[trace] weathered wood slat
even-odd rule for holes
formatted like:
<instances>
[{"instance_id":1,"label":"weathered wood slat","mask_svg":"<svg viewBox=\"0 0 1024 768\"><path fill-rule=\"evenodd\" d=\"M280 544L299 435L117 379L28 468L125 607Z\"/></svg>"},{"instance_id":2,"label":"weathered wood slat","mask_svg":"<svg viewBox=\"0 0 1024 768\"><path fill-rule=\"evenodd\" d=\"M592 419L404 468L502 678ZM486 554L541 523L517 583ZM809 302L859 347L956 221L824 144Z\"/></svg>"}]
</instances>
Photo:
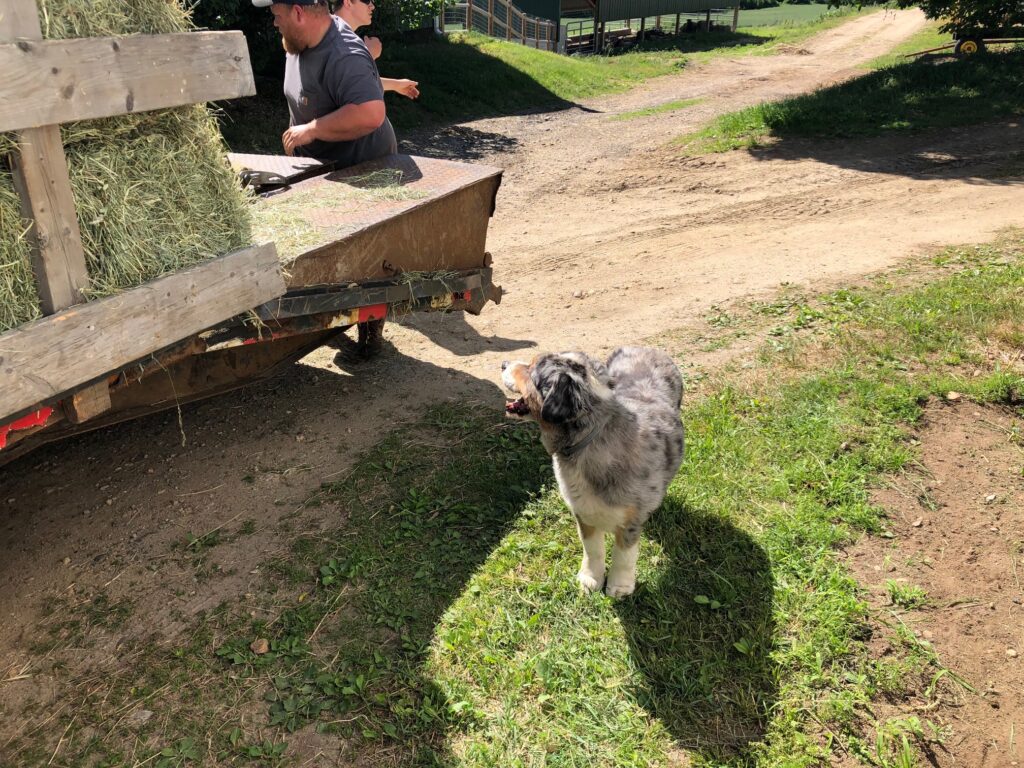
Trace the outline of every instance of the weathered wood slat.
<instances>
[{"instance_id":1,"label":"weathered wood slat","mask_svg":"<svg viewBox=\"0 0 1024 768\"><path fill-rule=\"evenodd\" d=\"M0 43L0 101L4 106L0 114L0 132L232 98L256 94L244 34L232 31L41 41L24 40ZM0 20L0 39L11 40L5 24Z\"/></svg>"},{"instance_id":2,"label":"weathered wood slat","mask_svg":"<svg viewBox=\"0 0 1024 768\"><path fill-rule=\"evenodd\" d=\"M38 286L42 312L48 315L82 301L81 290L88 285L88 275L77 216L69 179L66 159L58 126L52 125L19 132L18 151L12 157L13 179L21 201L22 217L33 223L29 233L32 249L32 263Z\"/></svg>"},{"instance_id":3,"label":"weathered wood slat","mask_svg":"<svg viewBox=\"0 0 1024 768\"><path fill-rule=\"evenodd\" d=\"M0 40L4 41L21 39L36 40L43 38L35 0L5 0L4 5L0 10Z\"/></svg>"},{"instance_id":4,"label":"weathered wood slat","mask_svg":"<svg viewBox=\"0 0 1024 768\"><path fill-rule=\"evenodd\" d=\"M171 344L283 294L286 289L274 244L268 244L237 251L113 296L81 304L0 335L0 417L17 414L41 402L61 395Z\"/></svg>"},{"instance_id":5,"label":"weathered wood slat","mask_svg":"<svg viewBox=\"0 0 1024 768\"><path fill-rule=\"evenodd\" d=\"M64 410L69 421L74 424L80 424L105 412L111 408L111 399L108 381L104 380L74 393L74 394L63 402Z\"/></svg>"},{"instance_id":6,"label":"weathered wood slat","mask_svg":"<svg viewBox=\"0 0 1024 768\"><path fill-rule=\"evenodd\" d=\"M32 263L38 286L43 314L50 314L82 301L81 290L88 285L88 275L66 160L58 125L44 125L18 134L18 150L12 158L13 179L20 198L22 216L31 223ZM24 45L33 45L43 37L35 0L8 0L0 13L0 40L22 40Z\"/></svg>"}]
</instances>

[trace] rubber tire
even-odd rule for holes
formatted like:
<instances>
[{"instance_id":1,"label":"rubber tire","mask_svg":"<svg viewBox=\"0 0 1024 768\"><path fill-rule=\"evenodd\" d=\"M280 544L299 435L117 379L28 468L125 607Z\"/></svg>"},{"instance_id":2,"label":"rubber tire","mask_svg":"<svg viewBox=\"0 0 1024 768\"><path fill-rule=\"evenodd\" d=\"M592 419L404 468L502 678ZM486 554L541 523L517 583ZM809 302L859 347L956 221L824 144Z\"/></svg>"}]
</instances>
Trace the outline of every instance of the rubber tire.
<instances>
[{"instance_id":1,"label":"rubber tire","mask_svg":"<svg viewBox=\"0 0 1024 768\"><path fill-rule=\"evenodd\" d=\"M982 39L973 37L969 37L958 40L954 48L954 54L958 56L972 56L985 51L985 46Z\"/></svg>"}]
</instances>

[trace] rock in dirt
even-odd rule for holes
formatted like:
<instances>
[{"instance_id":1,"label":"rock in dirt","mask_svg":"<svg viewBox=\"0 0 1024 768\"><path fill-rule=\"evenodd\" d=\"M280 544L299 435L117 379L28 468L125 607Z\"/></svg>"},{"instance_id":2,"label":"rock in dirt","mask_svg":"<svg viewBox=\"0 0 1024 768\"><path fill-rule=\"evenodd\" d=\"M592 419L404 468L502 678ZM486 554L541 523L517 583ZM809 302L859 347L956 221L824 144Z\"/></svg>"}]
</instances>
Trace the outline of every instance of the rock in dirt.
<instances>
[{"instance_id":1,"label":"rock in dirt","mask_svg":"<svg viewBox=\"0 0 1024 768\"><path fill-rule=\"evenodd\" d=\"M142 725L148 721L153 716L154 712L144 709L137 709L129 715L126 719L129 725Z\"/></svg>"},{"instance_id":2,"label":"rock in dirt","mask_svg":"<svg viewBox=\"0 0 1024 768\"><path fill-rule=\"evenodd\" d=\"M259 638L250 643L250 649L254 654L259 655L266 654L269 650L269 643L267 639L263 638Z\"/></svg>"}]
</instances>

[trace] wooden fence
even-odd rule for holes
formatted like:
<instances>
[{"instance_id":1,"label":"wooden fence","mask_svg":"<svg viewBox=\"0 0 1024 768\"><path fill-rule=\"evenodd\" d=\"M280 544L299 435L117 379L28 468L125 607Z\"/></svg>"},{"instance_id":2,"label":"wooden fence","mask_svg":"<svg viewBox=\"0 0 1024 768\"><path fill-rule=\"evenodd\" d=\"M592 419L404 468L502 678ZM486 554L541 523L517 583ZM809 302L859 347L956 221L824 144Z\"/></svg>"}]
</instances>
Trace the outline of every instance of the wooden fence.
<instances>
[{"instance_id":1,"label":"wooden fence","mask_svg":"<svg viewBox=\"0 0 1024 768\"><path fill-rule=\"evenodd\" d=\"M504 0L470 0L452 5L447 5L439 19L441 32L455 28L476 31L482 34L545 50L556 51L558 43L558 28L555 22L524 13L511 3Z\"/></svg>"},{"instance_id":2,"label":"wooden fence","mask_svg":"<svg viewBox=\"0 0 1024 768\"><path fill-rule=\"evenodd\" d=\"M59 124L256 94L245 40L241 32L205 32L43 41L36 0L5 0L0 19L0 104L0 131L15 133L17 149L10 162L32 248L31 256L44 318L0 335L0 417L19 418L44 402L60 397L68 420L77 423L110 409L107 374L284 293L285 287L273 245L240 250L106 299L82 303L89 278Z\"/></svg>"}]
</instances>

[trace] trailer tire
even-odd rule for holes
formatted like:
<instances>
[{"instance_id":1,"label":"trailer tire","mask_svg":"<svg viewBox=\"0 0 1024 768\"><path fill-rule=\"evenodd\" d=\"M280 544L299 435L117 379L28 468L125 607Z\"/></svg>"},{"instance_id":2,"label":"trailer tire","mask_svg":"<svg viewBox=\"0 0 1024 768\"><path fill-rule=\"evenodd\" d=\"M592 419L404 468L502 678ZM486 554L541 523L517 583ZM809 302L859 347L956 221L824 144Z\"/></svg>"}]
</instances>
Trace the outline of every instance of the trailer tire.
<instances>
[{"instance_id":1,"label":"trailer tire","mask_svg":"<svg viewBox=\"0 0 1024 768\"><path fill-rule=\"evenodd\" d=\"M968 37L956 41L954 49L954 54L961 57L971 56L985 51L985 46L982 38L972 37Z\"/></svg>"}]
</instances>

